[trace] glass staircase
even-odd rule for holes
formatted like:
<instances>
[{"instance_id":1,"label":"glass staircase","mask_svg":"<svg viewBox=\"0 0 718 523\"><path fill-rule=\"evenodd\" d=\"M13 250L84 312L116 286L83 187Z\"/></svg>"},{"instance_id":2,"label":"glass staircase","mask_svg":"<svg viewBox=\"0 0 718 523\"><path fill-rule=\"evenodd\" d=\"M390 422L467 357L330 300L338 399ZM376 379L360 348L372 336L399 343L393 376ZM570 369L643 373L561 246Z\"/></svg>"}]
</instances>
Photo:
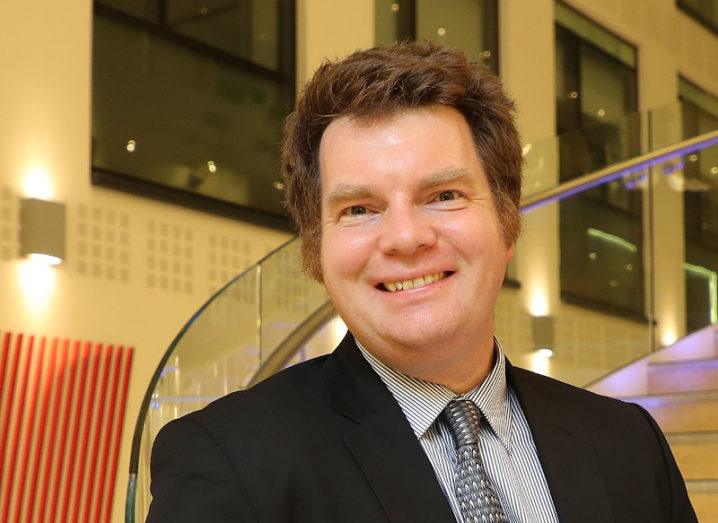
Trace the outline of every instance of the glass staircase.
<instances>
[{"instance_id":1,"label":"glass staircase","mask_svg":"<svg viewBox=\"0 0 718 523\"><path fill-rule=\"evenodd\" d=\"M525 226L496 308L496 331L512 363L583 387L599 383L602 378L700 329L718 324L718 131L686 134L680 103L565 136L553 137L524 146L525 181L522 205ZM168 348L148 386L135 428L126 499L126 522L144 521L150 503L149 466L152 440L163 425L230 392L246 388L289 365L331 351L347 331L321 286L304 275L301 269L297 239L283 245L227 283L193 315ZM706 435L709 447L718 441L718 426L715 438ZM686 436L676 435L671 441L682 442ZM714 495L718 500L718 468Z\"/></svg>"}]
</instances>

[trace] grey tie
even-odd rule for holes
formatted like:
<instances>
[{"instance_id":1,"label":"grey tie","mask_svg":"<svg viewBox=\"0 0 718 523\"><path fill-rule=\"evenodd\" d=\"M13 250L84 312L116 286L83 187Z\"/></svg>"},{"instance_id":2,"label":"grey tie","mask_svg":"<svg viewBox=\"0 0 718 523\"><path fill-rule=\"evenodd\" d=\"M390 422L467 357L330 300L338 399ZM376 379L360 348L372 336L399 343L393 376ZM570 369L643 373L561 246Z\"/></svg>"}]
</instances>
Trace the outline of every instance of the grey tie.
<instances>
[{"instance_id":1,"label":"grey tie","mask_svg":"<svg viewBox=\"0 0 718 523\"><path fill-rule=\"evenodd\" d=\"M457 445L457 460L455 468L455 490L464 523L508 523L508 519L492 486L482 463L478 443L479 426L481 415L475 404L470 400L454 400L449 403L444 411L444 415L454 435Z\"/></svg>"}]
</instances>

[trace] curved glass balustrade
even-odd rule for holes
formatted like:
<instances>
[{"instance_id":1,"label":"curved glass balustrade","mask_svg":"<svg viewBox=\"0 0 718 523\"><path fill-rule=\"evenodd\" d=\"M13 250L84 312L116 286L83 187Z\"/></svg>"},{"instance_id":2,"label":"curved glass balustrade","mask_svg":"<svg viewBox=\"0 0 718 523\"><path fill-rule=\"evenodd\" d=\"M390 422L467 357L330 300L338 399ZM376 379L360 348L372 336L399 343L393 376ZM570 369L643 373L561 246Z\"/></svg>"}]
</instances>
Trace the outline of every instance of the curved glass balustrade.
<instances>
[{"instance_id":1,"label":"curved glass balustrade","mask_svg":"<svg viewBox=\"0 0 718 523\"><path fill-rule=\"evenodd\" d=\"M525 146L526 195L523 202L524 230L496 308L496 330L512 363L582 386L629 362L706 324L718 322L718 231L718 131L688 141L682 131L681 108L678 104L642 115L633 115L625 128L639 135L644 155L632 158L619 144L628 142L620 134L600 131L600 137L616 136L602 145L612 154L594 154L570 181L561 181L561 164L585 153L585 149L575 148L577 137L556 137ZM347 330L333 310L322 287L301 272L297 240L292 240L228 283L195 314L170 345L149 386L136 427L132 449L126 511L126 521L143 521L149 506L149 466L151 442L166 422L202 407L218 397L246 387L288 365L331 351ZM587 143L603 143L595 137L578 137Z\"/></svg>"}]
</instances>

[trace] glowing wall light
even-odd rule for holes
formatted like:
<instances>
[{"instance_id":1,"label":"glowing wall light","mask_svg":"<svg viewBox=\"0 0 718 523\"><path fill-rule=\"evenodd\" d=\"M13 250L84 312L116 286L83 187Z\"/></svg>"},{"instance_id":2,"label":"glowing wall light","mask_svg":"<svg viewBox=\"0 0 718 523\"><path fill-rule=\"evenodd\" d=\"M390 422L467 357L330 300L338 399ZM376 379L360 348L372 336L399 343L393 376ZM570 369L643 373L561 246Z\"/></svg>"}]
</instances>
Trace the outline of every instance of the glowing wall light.
<instances>
[{"instance_id":1,"label":"glowing wall light","mask_svg":"<svg viewBox=\"0 0 718 523\"><path fill-rule=\"evenodd\" d=\"M545 349L551 353L549 354L545 350L542 354L549 357L553 355L554 335L554 319L550 316L532 316L532 326L533 344L535 349L539 350Z\"/></svg>"},{"instance_id":2,"label":"glowing wall light","mask_svg":"<svg viewBox=\"0 0 718 523\"><path fill-rule=\"evenodd\" d=\"M44 167L35 165L30 167L23 173L22 180L22 187L23 193L26 197L44 200L50 200L53 196L53 184L48 170Z\"/></svg>"},{"instance_id":3,"label":"glowing wall light","mask_svg":"<svg viewBox=\"0 0 718 523\"><path fill-rule=\"evenodd\" d=\"M56 271L51 267L46 264L30 259L18 265L18 277L21 289L29 310L35 313L39 313L46 308L55 291L56 283Z\"/></svg>"},{"instance_id":4,"label":"glowing wall light","mask_svg":"<svg viewBox=\"0 0 718 523\"><path fill-rule=\"evenodd\" d=\"M548 298L547 295L548 292L543 285L537 283L531 290L529 310L530 314L535 317L540 317L547 316L549 312Z\"/></svg>"},{"instance_id":5,"label":"glowing wall light","mask_svg":"<svg viewBox=\"0 0 718 523\"><path fill-rule=\"evenodd\" d=\"M23 198L20 203L20 234L21 254L29 258L36 263L43 263L47 265L58 265L65 257L65 204L32 198Z\"/></svg>"},{"instance_id":6,"label":"glowing wall light","mask_svg":"<svg viewBox=\"0 0 718 523\"><path fill-rule=\"evenodd\" d=\"M531 371L547 376L551 376L551 362L550 357L548 357L543 353L539 351L535 351L530 354L529 361L529 366Z\"/></svg>"},{"instance_id":7,"label":"glowing wall light","mask_svg":"<svg viewBox=\"0 0 718 523\"><path fill-rule=\"evenodd\" d=\"M667 327L662 330L661 335L661 340L662 346L667 347L671 345L676 342L677 338L676 330L672 327Z\"/></svg>"},{"instance_id":8,"label":"glowing wall light","mask_svg":"<svg viewBox=\"0 0 718 523\"><path fill-rule=\"evenodd\" d=\"M544 316L532 316L532 326L533 350L529 357L529 367L535 372L545 375L550 375L551 371L550 359L554 354L554 317L546 315Z\"/></svg>"}]
</instances>

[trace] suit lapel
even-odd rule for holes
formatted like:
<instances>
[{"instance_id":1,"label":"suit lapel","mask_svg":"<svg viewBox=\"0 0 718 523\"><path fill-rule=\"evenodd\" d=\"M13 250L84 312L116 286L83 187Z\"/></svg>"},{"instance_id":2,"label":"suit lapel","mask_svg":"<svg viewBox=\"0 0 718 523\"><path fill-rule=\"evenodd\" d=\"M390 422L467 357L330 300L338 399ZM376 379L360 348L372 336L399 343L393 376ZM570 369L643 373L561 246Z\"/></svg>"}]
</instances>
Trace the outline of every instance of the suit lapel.
<instances>
[{"instance_id":1,"label":"suit lapel","mask_svg":"<svg viewBox=\"0 0 718 523\"><path fill-rule=\"evenodd\" d=\"M366 478L392 523L407 523L419 521L446 522L455 522L453 514L435 476L433 469L403 413L393 397L359 352L352 337L348 334L326 364L325 369L331 407L344 417L342 425L344 441Z\"/></svg>"},{"instance_id":2,"label":"suit lapel","mask_svg":"<svg viewBox=\"0 0 718 523\"><path fill-rule=\"evenodd\" d=\"M580 426L573 417L575 413L568 409L561 409L560 398L552 397L553 384L545 378L521 369L515 368L507 362L508 378L518 398L529 424L538 453L560 521L580 521L584 523L613 521L608 496L600 468L590 442L583 434Z\"/></svg>"}]
</instances>

